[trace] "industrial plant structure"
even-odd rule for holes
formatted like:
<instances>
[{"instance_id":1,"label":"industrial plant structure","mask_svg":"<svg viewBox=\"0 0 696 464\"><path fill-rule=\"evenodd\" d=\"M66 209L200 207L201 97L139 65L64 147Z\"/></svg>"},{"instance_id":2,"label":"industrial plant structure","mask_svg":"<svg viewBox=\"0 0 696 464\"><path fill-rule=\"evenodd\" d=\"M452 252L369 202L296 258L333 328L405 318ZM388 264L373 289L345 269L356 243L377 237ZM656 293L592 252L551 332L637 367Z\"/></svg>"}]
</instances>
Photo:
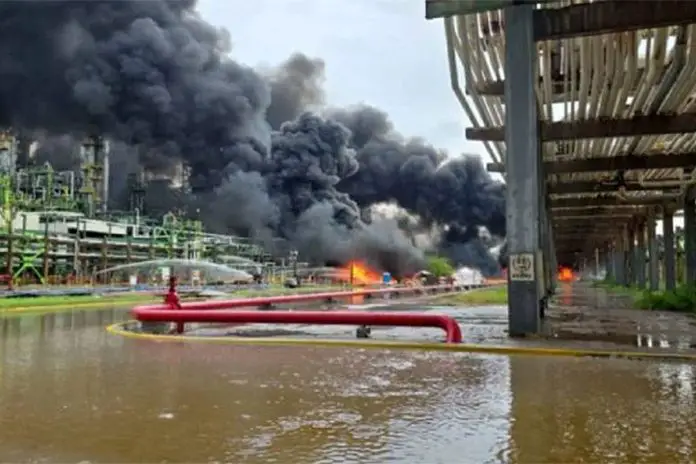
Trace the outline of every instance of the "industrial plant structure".
<instances>
[{"instance_id":1,"label":"industrial plant structure","mask_svg":"<svg viewBox=\"0 0 696 464\"><path fill-rule=\"evenodd\" d=\"M277 269L278 265L263 249L240 237L206 233L200 221L189 220L170 213L156 221L143 215L143 202L145 190L145 175L131 178L129 191L131 211L120 213L106 211L109 188L109 142L101 137L88 137L81 145L79 170L55 171L50 165L30 166L30 146L11 131L1 131L0 136L0 195L2 207L0 217L0 257L0 270L10 282L55 283L89 279L101 270L122 264L168 258L177 258L223 262L246 258L258 263L258 269Z\"/></svg>"}]
</instances>

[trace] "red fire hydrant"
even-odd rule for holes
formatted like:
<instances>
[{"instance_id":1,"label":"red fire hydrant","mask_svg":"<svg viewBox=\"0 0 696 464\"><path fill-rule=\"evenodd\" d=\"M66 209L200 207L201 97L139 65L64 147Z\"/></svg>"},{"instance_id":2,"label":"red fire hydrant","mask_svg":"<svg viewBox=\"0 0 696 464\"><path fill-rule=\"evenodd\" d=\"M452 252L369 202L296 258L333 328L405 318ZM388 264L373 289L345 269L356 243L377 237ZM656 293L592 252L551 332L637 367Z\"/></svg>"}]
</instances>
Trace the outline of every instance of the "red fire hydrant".
<instances>
[{"instance_id":1,"label":"red fire hydrant","mask_svg":"<svg viewBox=\"0 0 696 464\"><path fill-rule=\"evenodd\" d=\"M171 276L169 279L169 287L168 292L164 295L164 303L169 306L169 308L173 310L182 309L180 298L178 294L177 289L178 280L176 276ZM179 334L184 332L184 322L177 322L175 332Z\"/></svg>"}]
</instances>

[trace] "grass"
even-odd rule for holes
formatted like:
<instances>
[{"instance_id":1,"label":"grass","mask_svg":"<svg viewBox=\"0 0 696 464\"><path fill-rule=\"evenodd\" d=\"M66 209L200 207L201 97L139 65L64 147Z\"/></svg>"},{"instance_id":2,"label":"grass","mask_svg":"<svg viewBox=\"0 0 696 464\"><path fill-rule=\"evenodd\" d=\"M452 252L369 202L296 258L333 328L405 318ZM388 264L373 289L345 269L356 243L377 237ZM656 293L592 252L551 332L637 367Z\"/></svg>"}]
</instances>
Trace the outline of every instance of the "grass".
<instances>
[{"instance_id":1,"label":"grass","mask_svg":"<svg viewBox=\"0 0 696 464\"><path fill-rule=\"evenodd\" d=\"M443 295L437 297L432 300L434 304L446 306L471 306L502 305L507 305L508 299L507 285L501 285L487 288L473 290L466 292Z\"/></svg>"},{"instance_id":2,"label":"grass","mask_svg":"<svg viewBox=\"0 0 696 464\"><path fill-rule=\"evenodd\" d=\"M112 302L129 302L146 301L160 298L151 294L128 294L126 295L114 295L100 296L96 295L54 296L45 296L21 298L0 298L0 313L3 309L53 306L60 306L70 304L74 304L77 308L82 304L87 304L99 302L105 304L109 304Z\"/></svg>"},{"instance_id":3,"label":"grass","mask_svg":"<svg viewBox=\"0 0 696 464\"><path fill-rule=\"evenodd\" d=\"M32 313L41 313L62 311L106 308L134 303L161 302L161 296L152 294L136 294L108 295L56 295L20 298L0 298L0 315ZM229 298L269 296L339 290L336 286L310 286L293 289L289 289L279 286L276 286L264 289L253 289L237 291L229 294Z\"/></svg>"},{"instance_id":4,"label":"grass","mask_svg":"<svg viewBox=\"0 0 696 464\"><path fill-rule=\"evenodd\" d=\"M655 292L646 291L642 292L641 296L634 301L637 308L649 310L657 310L696 314L696 286L692 285L682 285L670 291L663 290Z\"/></svg>"},{"instance_id":5,"label":"grass","mask_svg":"<svg viewBox=\"0 0 696 464\"><path fill-rule=\"evenodd\" d=\"M619 285L615 282L611 280L606 280L593 283L596 288L602 288L613 294L625 295L631 297L633 305L636 309L665 311L696 314L696 286L692 285L681 285L673 290L664 290L652 291L635 287Z\"/></svg>"}]
</instances>

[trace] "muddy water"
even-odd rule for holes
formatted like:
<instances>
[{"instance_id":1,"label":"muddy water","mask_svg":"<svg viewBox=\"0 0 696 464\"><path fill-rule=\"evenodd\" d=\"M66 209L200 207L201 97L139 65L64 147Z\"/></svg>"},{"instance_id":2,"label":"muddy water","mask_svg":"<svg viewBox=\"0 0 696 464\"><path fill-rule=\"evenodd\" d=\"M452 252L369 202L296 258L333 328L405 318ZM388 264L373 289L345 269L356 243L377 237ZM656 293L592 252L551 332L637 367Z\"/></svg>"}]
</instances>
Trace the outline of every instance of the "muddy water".
<instances>
[{"instance_id":1,"label":"muddy water","mask_svg":"<svg viewBox=\"0 0 696 464\"><path fill-rule=\"evenodd\" d=\"M94 462L367 463L518 463L599 462L616 463L695 462L696 415L694 411L694 366L616 360L562 359L351 350L318 348L259 348L222 345L161 343L124 339L104 333L103 325L123 317L122 313L107 311L0 320L0 462Z\"/></svg>"}]
</instances>

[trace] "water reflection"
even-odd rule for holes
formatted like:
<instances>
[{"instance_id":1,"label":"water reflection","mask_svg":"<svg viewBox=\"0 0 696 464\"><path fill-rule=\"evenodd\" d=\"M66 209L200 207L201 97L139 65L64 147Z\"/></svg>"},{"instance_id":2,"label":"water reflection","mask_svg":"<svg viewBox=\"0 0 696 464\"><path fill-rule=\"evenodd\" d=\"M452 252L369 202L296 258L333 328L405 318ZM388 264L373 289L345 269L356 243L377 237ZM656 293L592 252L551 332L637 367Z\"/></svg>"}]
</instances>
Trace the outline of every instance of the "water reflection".
<instances>
[{"instance_id":1,"label":"water reflection","mask_svg":"<svg viewBox=\"0 0 696 464\"><path fill-rule=\"evenodd\" d=\"M511 461L523 463L540 462L615 462L619 463L694 462L693 446L696 430L696 419L693 414L693 397L684 392L691 392L694 379L694 365L663 364L616 360L591 361L586 360L551 359L535 362L527 358L512 358L510 366L513 397L511 419L510 447Z\"/></svg>"},{"instance_id":2,"label":"water reflection","mask_svg":"<svg viewBox=\"0 0 696 464\"><path fill-rule=\"evenodd\" d=\"M17 460L28 459L118 461L197 461L215 459L230 462L270 462L275 459L297 462L383 462L390 458L454 452L467 443L483 457L489 452L475 443L497 434L502 440L506 433L496 425L486 425L505 388L503 383L499 390L486 388L487 378L503 373L486 359L423 354L414 357L390 352L238 347L141 342L114 338L92 338L95 334L89 326L78 332L56 331L48 341L48 349L41 349L41 336L26 344L28 332L16 331L5 339L0 401L0 455ZM478 417L480 436L461 437L457 425L460 417ZM83 343L70 334L82 334L91 341Z\"/></svg>"},{"instance_id":3,"label":"water reflection","mask_svg":"<svg viewBox=\"0 0 696 464\"><path fill-rule=\"evenodd\" d=\"M42 460L53 462L224 462L247 463L287 462L310 463L460 462L464 463L623 462L694 462L693 366L616 360L557 359L307 348L244 347L219 345L164 343L124 339L106 334L102 326L127 317L121 310L0 320L0 460L7 462Z\"/></svg>"}]
</instances>

